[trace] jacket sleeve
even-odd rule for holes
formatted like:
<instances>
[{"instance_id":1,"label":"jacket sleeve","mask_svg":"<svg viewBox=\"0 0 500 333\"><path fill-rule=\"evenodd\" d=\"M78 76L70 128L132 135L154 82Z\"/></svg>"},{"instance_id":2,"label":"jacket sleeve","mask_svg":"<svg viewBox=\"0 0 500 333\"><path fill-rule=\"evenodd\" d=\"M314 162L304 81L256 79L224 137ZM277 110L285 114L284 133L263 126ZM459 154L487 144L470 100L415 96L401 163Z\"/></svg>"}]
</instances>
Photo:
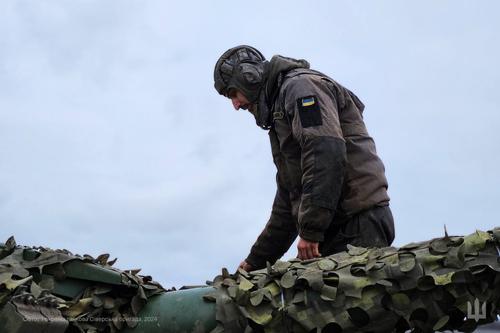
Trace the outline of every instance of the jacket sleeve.
<instances>
[{"instance_id":1,"label":"jacket sleeve","mask_svg":"<svg viewBox=\"0 0 500 333\"><path fill-rule=\"evenodd\" d=\"M346 148L340 124L335 93L323 80L316 76L302 75L291 79L285 91L284 107L291 120L293 137L299 142L301 147L302 185L302 193L298 215L299 236L308 241L320 242L324 240L324 234L334 216L342 190L346 160Z\"/></svg>"},{"instance_id":2,"label":"jacket sleeve","mask_svg":"<svg viewBox=\"0 0 500 333\"><path fill-rule=\"evenodd\" d=\"M245 260L255 269L259 269L265 267L267 261L273 264L278 259L287 251L297 236L297 229L291 213L291 206L289 197L289 193L280 183L279 177L277 174L277 189L273 205L271 216L267 224L252 247L249 255Z\"/></svg>"}]
</instances>

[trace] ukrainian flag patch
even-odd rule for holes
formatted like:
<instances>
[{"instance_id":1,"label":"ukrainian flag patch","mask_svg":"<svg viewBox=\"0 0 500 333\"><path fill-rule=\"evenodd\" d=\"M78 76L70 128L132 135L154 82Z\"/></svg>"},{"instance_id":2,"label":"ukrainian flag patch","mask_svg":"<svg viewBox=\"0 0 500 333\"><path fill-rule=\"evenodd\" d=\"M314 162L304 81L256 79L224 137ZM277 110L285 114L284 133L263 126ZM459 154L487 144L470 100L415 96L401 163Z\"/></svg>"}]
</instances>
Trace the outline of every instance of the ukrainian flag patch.
<instances>
[{"instance_id":1,"label":"ukrainian flag patch","mask_svg":"<svg viewBox=\"0 0 500 333\"><path fill-rule=\"evenodd\" d=\"M322 126L322 117L321 113L320 104L315 95L310 95L312 96L308 96L302 97L297 99L297 106L302 126L304 128L316 126Z\"/></svg>"},{"instance_id":2,"label":"ukrainian flag patch","mask_svg":"<svg viewBox=\"0 0 500 333\"><path fill-rule=\"evenodd\" d=\"M315 104L315 97L313 96L308 97L302 98L302 106L305 107L311 106Z\"/></svg>"}]
</instances>

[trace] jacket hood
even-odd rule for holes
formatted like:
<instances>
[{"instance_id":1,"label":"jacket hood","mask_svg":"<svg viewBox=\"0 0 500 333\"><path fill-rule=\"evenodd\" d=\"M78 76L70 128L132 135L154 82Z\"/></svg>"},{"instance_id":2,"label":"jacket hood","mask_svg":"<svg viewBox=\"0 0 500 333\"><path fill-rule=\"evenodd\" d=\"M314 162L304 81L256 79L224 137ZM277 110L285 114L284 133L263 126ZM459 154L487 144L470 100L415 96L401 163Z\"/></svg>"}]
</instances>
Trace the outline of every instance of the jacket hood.
<instances>
[{"instance_id":1,"label":"jacket hood","mask_svg":"<svg viewBox=\"0 0 500 333\"><path fill-rule=\"evenodd\" d=\"M270 129L272 121L271 116L271 109L281 86L283 75L294 69L301 68L309 68L309 64L306 60L300 59L299 60L278 55L274 55L267 66L265 75L266 79L263 89L261 89L259 98L257 114L255 115L257 124L260 127L264 129Z\"/></svg>"},{"instance_id":2,"label":"jacket hood","mask_svg":"<svg viewBox=\"0 0 500 333\"><path fill-rule=\"evenodd\" d=\"M266 84L266 93L268 104L272 105L281 85L282 76L291 70L299 68L310 68L309 64L306 60L300 59L295 59L278 55L274 55L269 63L269 67L267 75L268 78Z\"/></svg>"}]
</instances>

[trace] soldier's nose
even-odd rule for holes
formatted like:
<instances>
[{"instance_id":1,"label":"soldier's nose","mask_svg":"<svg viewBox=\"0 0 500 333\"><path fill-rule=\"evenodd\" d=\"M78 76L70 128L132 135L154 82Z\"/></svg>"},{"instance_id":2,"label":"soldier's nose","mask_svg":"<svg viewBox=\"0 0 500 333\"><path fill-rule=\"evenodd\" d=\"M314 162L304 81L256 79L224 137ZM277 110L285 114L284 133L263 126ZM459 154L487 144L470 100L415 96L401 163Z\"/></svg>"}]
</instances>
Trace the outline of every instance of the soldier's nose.
<instances>
[{"instance_id":1,"label":"soldier's nose","mask_svg":"<svg viewBox=\"0 0 500 333\"><path fill-rule=\"evenodd\" d=\"M241 103L235 98L230 99L232 100L232 103L235 110L239 110L241 106Z\"/></svg>"}]
</instances>

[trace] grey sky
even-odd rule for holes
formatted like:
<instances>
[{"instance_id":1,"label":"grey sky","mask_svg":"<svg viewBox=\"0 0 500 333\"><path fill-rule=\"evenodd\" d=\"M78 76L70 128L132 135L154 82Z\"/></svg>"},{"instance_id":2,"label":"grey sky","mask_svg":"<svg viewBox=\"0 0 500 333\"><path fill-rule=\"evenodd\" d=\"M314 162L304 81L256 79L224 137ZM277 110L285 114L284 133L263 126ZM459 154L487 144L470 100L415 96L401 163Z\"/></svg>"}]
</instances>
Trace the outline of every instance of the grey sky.
<instances>
[{"instance_id":1,"label":"grey sky","mask_svg":"<svg viewBox=\"0 0 500 333\"><path fill-rule=\"evenodd\" d=\"M496 1L297 1L251 2L219 1L5 1L0 3L0 242L14 234L19 244L47 246L96 255L106 251L119 258L118 268L141 268L166 286L201 283L217 274L223 265L233 270L245 255L268 218L275 189L274 172L267 134L255 126L250 114L233 111L229 102L215 93L212 77L213 66L220 54L230 47L245 43L259 48L269 59L274 53L308 60L315 69L325 72L352 90L366 103L365 118L387 170L397 230L396 245L441 236L445 222L451 234L464 234L497 226L500 193L499 116L500 3Z\"/></svg>"}]
</instances>

